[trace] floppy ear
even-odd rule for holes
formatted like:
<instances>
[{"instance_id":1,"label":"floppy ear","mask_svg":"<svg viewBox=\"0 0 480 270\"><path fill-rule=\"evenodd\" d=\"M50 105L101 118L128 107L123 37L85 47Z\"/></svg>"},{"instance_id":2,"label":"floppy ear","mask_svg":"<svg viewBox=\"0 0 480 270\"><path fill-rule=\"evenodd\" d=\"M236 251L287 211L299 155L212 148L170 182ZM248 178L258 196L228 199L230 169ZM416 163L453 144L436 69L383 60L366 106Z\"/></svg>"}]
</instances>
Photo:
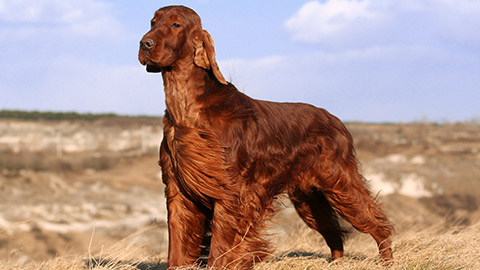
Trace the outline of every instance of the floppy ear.
<instances>
[{"instance_id":1,"label":"floppy ear","mask_svg":"<svg viewBox=\"0 0 480 270\"><path fill-rule=\"evenodd\" d=\"M207 70L212 70L213 74L219 83L226 85L228 84L220 71L217 63L215 58L214 43L212 38L209 33L205 30L201 30L196 34L193 39L193 43L195 51L194 54L194 64L197 66Z\"/></svg>"}]
</instances>

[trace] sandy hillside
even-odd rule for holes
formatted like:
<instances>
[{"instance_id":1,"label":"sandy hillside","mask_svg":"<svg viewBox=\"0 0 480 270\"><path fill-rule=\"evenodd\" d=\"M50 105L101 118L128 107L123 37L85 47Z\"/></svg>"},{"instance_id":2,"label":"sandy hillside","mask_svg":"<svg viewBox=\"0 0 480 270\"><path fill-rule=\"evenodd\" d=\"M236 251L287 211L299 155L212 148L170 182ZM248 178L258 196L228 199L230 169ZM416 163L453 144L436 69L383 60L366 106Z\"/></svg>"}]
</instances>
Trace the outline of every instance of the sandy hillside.
<instances>
[{"instance_id":1,"label":"sandy hillside","mask_svg":"<svg viewBox=\"0 0 480 270\"><path fill-rule=\"evenodd\" d=\"M167 239L165 203L159 168L157 164L157 149L161 136L160 119L120 118L89 121L50 121L0 120L0 265L0 269L118 269L164 269ZM399 269L480 269L476 256L479 252L480 146L480 126L476 123L447 124L441 125L423 123L378 125L356 123L347 125L354 136L363 173L396 226L394 245L397 259L409 263L393 265ZM328 250L322 239L305 227L287 203L271 225L272 240L278 248L274 255L277 259L257 266L258 269L293 269L321 269L328 266L334 269L370 269L377 264L375 244L368 236L353 232L346 244L346 259L332 265L328 260Z\"/></svg>"}]
</instances>

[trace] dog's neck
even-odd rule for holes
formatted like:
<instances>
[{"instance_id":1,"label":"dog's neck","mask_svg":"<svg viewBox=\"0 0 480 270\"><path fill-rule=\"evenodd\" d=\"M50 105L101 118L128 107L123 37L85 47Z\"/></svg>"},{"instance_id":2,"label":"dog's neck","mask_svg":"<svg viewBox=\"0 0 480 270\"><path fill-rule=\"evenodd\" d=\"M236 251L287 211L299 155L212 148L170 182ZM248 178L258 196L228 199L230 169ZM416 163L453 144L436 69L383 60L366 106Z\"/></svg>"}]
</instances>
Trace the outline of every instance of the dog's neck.
<instances>
[{"instance_id":1,"label":"dog's neck","mask_svg":"<svg viewBox=\"0 0 480 270\"><path fill-rule=\"evenodd\" d=\"M166 107L169 114L173 119L175 125L190 126L196 126L200 125L200 113L202 108L201 104L197 101L197 97L205 93L210 79L206 71L194 65L188 64L182 64L182 60L178 60L176 65L170 68L162 69L162 74L164 85Z\"/></svg>"}]
</instances>

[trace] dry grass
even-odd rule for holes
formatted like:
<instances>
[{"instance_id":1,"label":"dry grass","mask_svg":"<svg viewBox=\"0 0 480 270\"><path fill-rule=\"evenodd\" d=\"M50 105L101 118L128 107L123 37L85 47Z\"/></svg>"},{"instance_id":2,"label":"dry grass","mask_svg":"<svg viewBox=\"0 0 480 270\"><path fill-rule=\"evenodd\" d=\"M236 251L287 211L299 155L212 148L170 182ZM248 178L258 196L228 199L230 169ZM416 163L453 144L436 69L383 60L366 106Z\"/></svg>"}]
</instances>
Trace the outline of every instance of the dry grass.
<instances>
[{"instance_id":1,"label":"dry grass","mask_svg":"<svg viewBox=\"0 0 480 270\"><path fill-rule=\"evenodd\" d=\"M307 269L367 269L371 270L380 269L430 270L445 269L480 269L480 261L478 257L480 253L480 222L474 225L462 228L452 228L447 231L439 232L442 228L431 228L418 232L407 232L394 238L395 261L392 266L386 267L379 261L374 242L370 241L368 236L357 234L351 239L347 241L345 258L332 262L328 257L328 251L324 244L317 242L320 238L311 233L308 229L302 228L286 238L275 257L269 261L261 263L255 266L254 270L286 269L300 270ZM165 259L154 256L145 255L140 247L135 246L135 241L128 241L142 233L139 232L111 247L106 251L102 249L98 254L88 254L84 257L61 257L42 262L23 263L9 260L0 261L0 270L31 270L35 269L46 270L62 270L66 269L77 270L93 269L104 270L129 270L146 269L155 270L166 269ZM195 266L181 269L200 269Z\"/></svg>"},{"instance_id":2,"label":"dry grass","mask_svg":"<svg viewBox=\"0 0 480 270\"><path fill-rule=\"evenodd\" d=\"M410 270L419 269L425 270L430 269L480 269L480 260L477 255L480 254L480 222L475 225L464 228L453 228L443 233L439 233L437 228L432 228L419 232L410 232L394 237L394 247L395 261L391 267L386 267L381 264L376 254L374 244L368 241L368 237L363 235L356 237L347 243L346 252L346 256L340 260L332 262L327 258L327 252L322 252L318 254L309 254L309 256L291 256L292 252L278 259L263 263L256 266L255 270L278 269L333 269L406 269Z\"/></svg>"},{"instance_id":3,"label":"dry grass","mask_svg":"<svg viewBox=\"0 0 480 270\"><path fill-rule=\"evenodd\" d=\"M41 262L31 261L32 260L24 261L21 259L8 259L4 260L0 259L0 270L87 270L132 270L145 269L154 270L165 269L166 264L161 264L160 260L156 259L151 256L146 254L144 249L142 236L150 230L155 229L156 225L151 225L128 236L114 244L108 247L104 247L101 243L95 243L95 230L93 230L91 236L87 254L84 256L62 256ZM100 251L94 252L91 250L98 250Z\"/></svg>"}]
</instances>

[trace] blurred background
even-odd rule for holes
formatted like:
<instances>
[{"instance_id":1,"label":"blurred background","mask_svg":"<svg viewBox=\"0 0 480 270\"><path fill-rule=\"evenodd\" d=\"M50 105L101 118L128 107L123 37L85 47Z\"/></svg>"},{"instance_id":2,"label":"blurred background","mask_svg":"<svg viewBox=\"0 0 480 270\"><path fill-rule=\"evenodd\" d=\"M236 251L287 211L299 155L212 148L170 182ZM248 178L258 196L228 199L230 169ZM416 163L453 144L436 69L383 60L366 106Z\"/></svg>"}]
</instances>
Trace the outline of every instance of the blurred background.
<instances>
[{"instance_id":1,"label":"blurred background","mask_svg":"<svg viewBox=\"0 0 480 270\"><path fill-rule=\"evenodd\" d=\"M443 240L468 228L472 233L461 239L463 244L478 249L480 182L480 36L480 1L416 0L237 1L233 2L213 0L174 1L40 0L0 0L0 265L24 265L60 257L115 258L155 262L165 261L167 240L166 215L157 150L162 137L161 115L165 109L161 74L148 74L137 60L139 40L149 29L149 22L156 10L164 5L179 4L191 7L201 16L204 27L213 37L220 68L226 78L251 97L276 101L299 101L325 108L345 121L354 138L363 174L396 225L395 249L406 258L413 258L422 247L415 246L416 233L427 231ZM289 204L285 203L270 229L280 254L292 249L328 255L328 251L320 238L306 229ZM353 231L346 250L359 261L376 255L374 241ZM438 264L459 267L475 260L453 252L455 259L440 252ZM435 269L453 269L436 267L436 256L428 253Z\"/></svg>"}]
</instances>

